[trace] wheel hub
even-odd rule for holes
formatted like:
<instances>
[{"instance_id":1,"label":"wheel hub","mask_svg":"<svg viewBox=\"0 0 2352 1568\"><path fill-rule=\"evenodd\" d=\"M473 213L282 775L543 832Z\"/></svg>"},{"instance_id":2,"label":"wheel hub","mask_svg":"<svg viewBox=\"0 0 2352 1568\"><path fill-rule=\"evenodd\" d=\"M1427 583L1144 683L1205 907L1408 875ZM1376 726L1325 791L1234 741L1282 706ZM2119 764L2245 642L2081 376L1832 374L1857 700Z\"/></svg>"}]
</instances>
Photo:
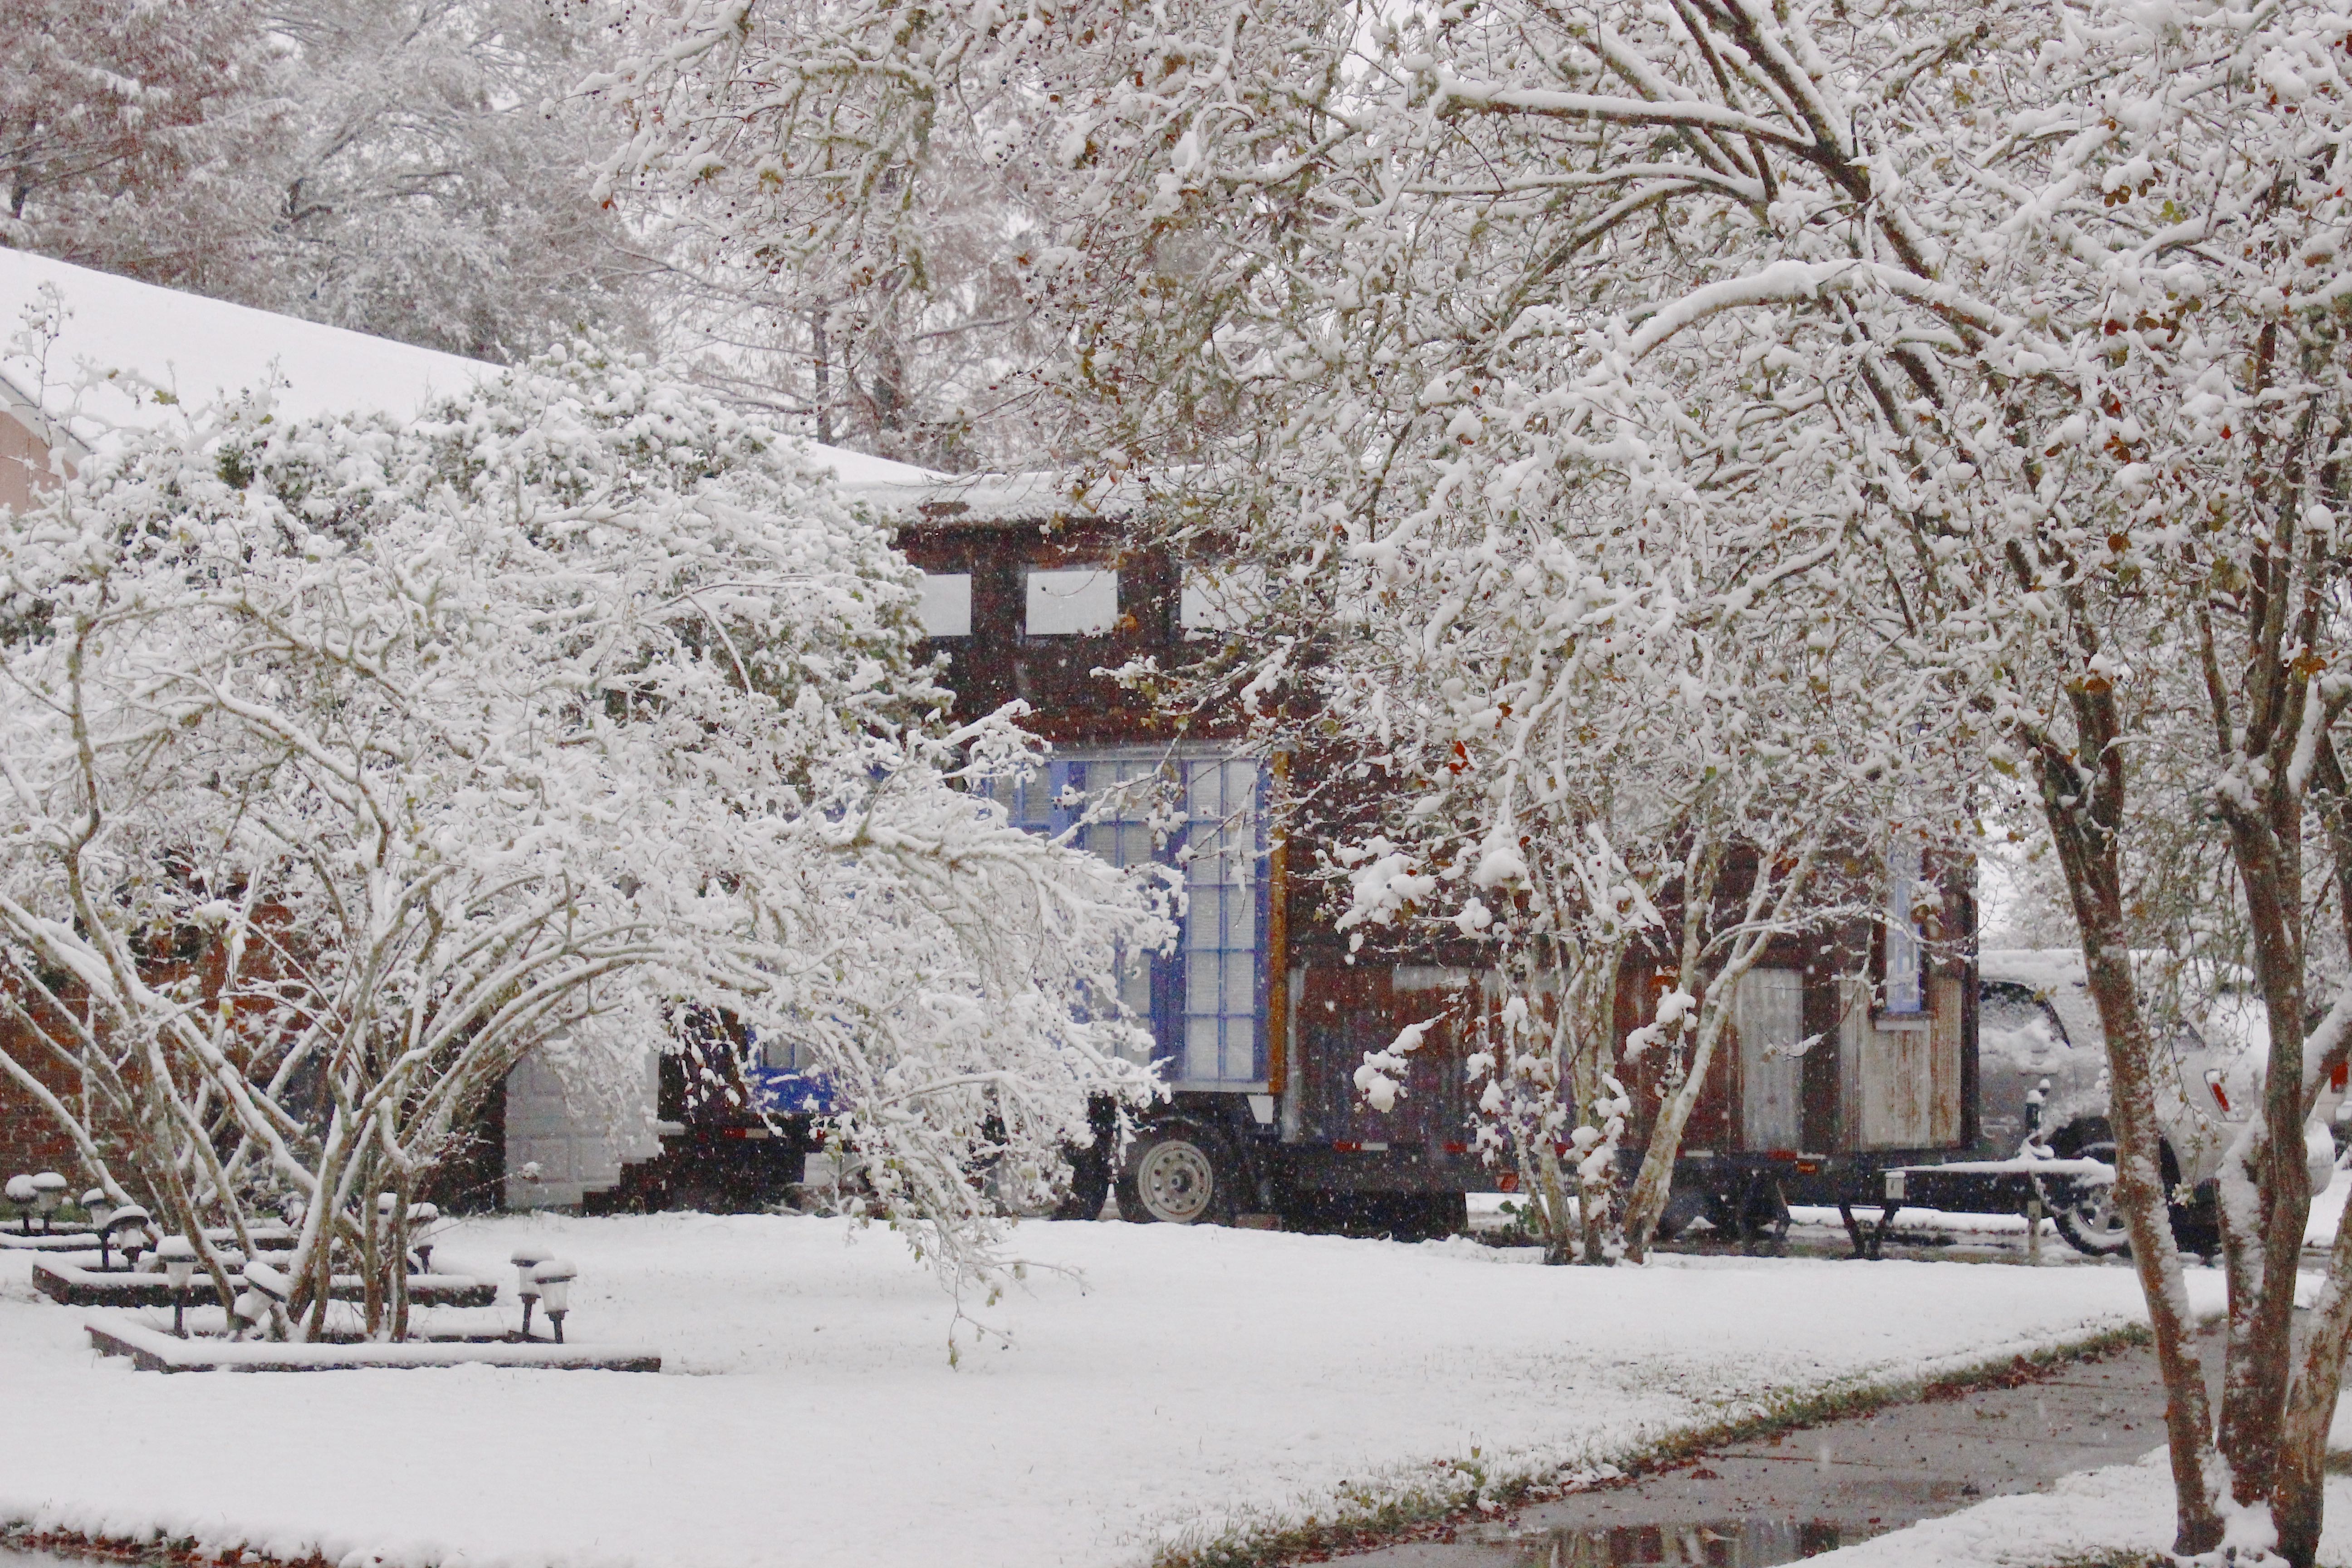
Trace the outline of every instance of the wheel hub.
<instances>
[{"instance_id":1,"label":"wheel hub","mask_svg":"<svg viewBox=\"0 0 2352 1568\"><path fill-rule=\"evenodd\" d=\"M1214 1194L1214 1168L1206 1153L1196 1145L1181 1140L1157 1143L1144 1152L1137 1170L1137 1184L1141 1201L1155 1219L1164 1223L1189 1224L1198 1220L1207 1212Z\"/></svg>"}]
</instances>

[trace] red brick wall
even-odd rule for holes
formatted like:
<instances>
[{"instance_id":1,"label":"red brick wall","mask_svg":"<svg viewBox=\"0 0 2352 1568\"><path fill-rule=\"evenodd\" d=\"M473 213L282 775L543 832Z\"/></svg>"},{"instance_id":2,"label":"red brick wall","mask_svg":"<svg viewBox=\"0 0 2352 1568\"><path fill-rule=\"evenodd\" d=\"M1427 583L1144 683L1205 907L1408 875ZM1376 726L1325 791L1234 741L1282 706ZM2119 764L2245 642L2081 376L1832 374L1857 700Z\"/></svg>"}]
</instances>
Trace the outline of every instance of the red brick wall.
<instances>
[{"instance_id":1,"label":"red brick wall","mask_svg":"<svg viewBox=\"0 0 2352 1568\"><path fill-rule=\"evenodd\" d=\"M54 1170L67 1176L77 1195L89 1184L72 1143L59 1130L52 1116L10 1078L0 1076L0 1180L16 1173ZM0 1026L11 1058L35 1070L46 1086L70 1104L79 1089L74 1077L53 1066L44 1068L31 1051L17 1049L24 1042L14 1027Z\"/></svg>"},{"instance_id":2,"label":"red brick wall","mask_svg":"<svg viewBox=\"0 0 2352 1568\"><path fill-rule=\"evenodd\" d=\"M16 412L0 407L0 507L18 508L27 504L34 496L58 482L49 468L50 450Z\"/></svg>"}]
</instances>

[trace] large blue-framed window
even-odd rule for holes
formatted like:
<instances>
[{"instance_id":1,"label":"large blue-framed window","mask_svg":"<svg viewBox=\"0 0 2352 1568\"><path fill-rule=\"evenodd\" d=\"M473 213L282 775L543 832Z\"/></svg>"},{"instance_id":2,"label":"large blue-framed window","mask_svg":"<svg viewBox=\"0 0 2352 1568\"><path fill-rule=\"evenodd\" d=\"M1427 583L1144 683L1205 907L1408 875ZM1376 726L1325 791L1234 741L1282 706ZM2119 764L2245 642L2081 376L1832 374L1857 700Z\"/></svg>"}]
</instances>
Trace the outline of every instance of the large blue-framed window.
<instances>
[{"instance_id":1,"label":"large blue-framed window","mask_svg":"<svg viewBox=\"0 0 2352 1568\"><path fill-rule=\"evenodd\" d=\"M1265 830L1266 772L1258 761L1222 753L1124 750L1060 752L1026 781L1000 783L995 792L1015 826L1057 835L1079 826L1077 843L1121 868L1154 861L1181 868L1187 897L1181 938L1173 954L1138 958L1121 974L1121 1000L1152 1025L1155 1058L1176 1085L1234 1089L1265 1079L1264 934L1266 929Z\"/></svg>"}]
</instances>

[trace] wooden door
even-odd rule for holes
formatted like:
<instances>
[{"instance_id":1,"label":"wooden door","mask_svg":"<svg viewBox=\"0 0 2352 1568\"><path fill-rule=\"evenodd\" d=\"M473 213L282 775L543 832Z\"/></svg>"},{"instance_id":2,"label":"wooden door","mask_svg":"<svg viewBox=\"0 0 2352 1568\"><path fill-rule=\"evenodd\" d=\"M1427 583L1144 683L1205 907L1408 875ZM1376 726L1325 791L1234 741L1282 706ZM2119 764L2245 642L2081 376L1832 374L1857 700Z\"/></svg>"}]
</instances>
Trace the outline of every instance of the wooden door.
<instances>
[{"instance_id":1,"label":"wooden door","mask_svg":"<svg viewBox=\"0 0 2352 1568\"><path fill-rule=\"evenodd\" d=\"M1748 1153L1798 1150L1801 1141L1802 1089L1803 974L1800 969L1758 967L1740 978L1733 1001L1733 1027L1737 1035L1742 1149Z\"/></svg>"},{"instance_id":2,"label":"wooden door","mask_svg":"<svg viewBox=\"0 0 2352 1568\"><path fill-rule=\"evenodd\" d=\"M1845 983L1840 1036L1851 1146L1863 1149L1952 1148L1959 1143L1962 1128L1963 983L1955 978L1937 978L1927 984L1927 1013L1900 1017L1874 1016L1868 982L1851 978Z\"/></svg>"}]
</instances>

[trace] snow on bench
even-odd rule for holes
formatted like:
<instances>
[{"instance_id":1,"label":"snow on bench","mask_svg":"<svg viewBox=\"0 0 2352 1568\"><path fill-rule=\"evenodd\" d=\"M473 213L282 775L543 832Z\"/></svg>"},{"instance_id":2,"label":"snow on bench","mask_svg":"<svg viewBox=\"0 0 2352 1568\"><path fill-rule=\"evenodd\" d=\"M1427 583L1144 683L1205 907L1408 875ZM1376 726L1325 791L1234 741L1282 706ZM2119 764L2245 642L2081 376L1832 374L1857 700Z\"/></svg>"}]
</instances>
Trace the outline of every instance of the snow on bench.
<instances>
[{"instance_id":1,"label":"snow on bench","mask_svg":"<svg viewBox=\"0 0 2352 1568\"><path fill-rule=\"evenodd\" d=\"M32 1284L59 1304L80 1307L158 1307L173 1305L175 1292L163 1273L103 1272L80 1267L61 1257L37 1258L32 1267ZM443 1273L407 1276L407 1295L418 1306L488 1307L496 1304L497 1281L463 1274ZM208 1277L200 1273L189 1282L186 1300L190 1306L218 1304L216 1289ZM341 1301L364 1299L364 1282L356 1275L337 1275L331 1283L331 1297Z\"/></svg>"},{"instance_id":2,"label":"snow on bench","mask_svg":"<svg viewBox=\"0 0 2352 1568\"><path fill-rule=\"evenodd\" d=\"M525 1369L659 1373L660 1353L644 1347L583 1344L560 1345L546 1342L414 1340L401 1342L295 1343L181 1338L127 1320L92 1320L84 1324L92 1344L101 1354L129 1356L136 1369L171 1373L205 1371L289 1372L374 1369L423 1369L476 1365Z\"/></svg>"}]
</instances>

